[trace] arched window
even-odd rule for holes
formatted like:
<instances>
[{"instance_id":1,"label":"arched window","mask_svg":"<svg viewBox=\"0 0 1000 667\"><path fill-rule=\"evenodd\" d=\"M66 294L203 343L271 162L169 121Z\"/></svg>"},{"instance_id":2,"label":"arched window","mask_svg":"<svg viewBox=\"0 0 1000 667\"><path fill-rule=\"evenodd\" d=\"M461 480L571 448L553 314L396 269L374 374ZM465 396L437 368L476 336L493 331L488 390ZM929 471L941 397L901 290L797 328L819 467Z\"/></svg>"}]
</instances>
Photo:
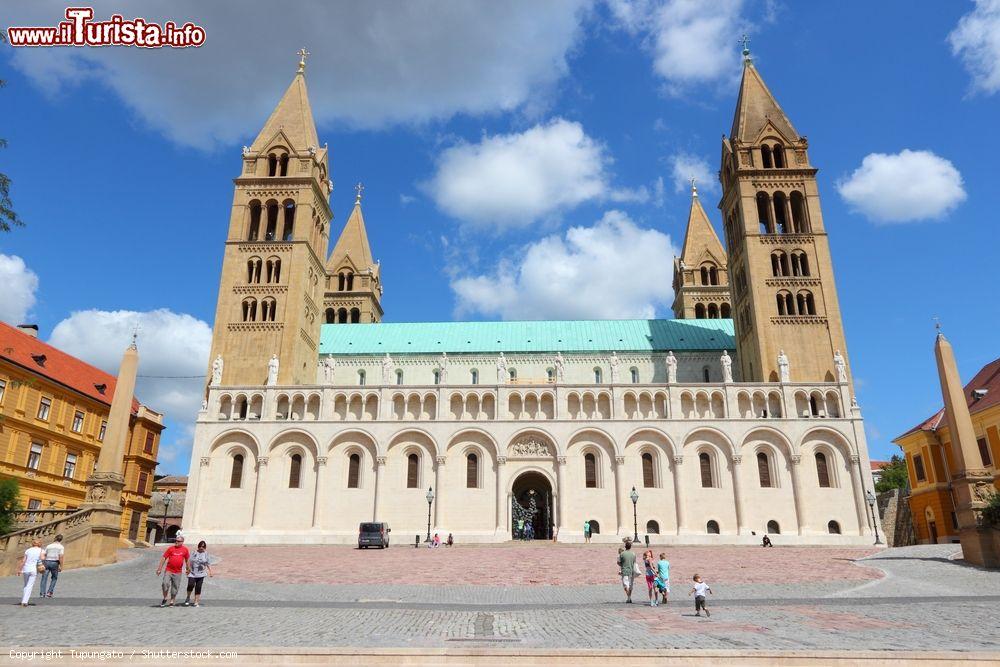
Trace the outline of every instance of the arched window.
<instances>
[{"instance_id":1,"label":"arched window","mask_svg":"<svg viewBox=\"0 0 1000 667\"><path fill-rule=\"evenodd\" d=\"M276 302L275 299L268 297L261 300L261 321L275 321Z\"/></svg>"},{"instance_id":2,"label":"arched window","mask_svg":"<svg viewBox=\"0 0 1000 667\"><path fill-rule=\"evenodd\" d=\"M711 458L708 453L704 452L699 454L699 459L701 482L701 486L704 488L710 488L714 486L712 466Z\"/></svg>"},{"instance_id":3,"label":"arched window","mask_svg":"<svg viewBox=\"0 0 1000 667\"><path fill-rule=\"evenodd\" d=\"M703 370L703 380L706 384L707 383L711 381L711 376L710 369L708 366L704 366L702 370Z\"/></svg>"},{"instance_id":4,"label":"arched window","mask_svg":"<svg viewBox=\"0 0 1000 667\"><path fill-rule=\"evenodd\" d=\"M659 534L660 533L658 522L654 520L648 520L646 526L646 534Z\"/></svg>"},{"instance_id":5,"label":"arched window","mask_svg":"<svg viewBox=\"0 0 1000 667\"><path fill-rule=\"evenodd\" d=\"M637 368L633 367L630 370L631 381L634 385L639 383L639 372Z\"/></svg>"},{"instance_id":6,"label":"arched window","mask_svg":"<svg viewBox=\"0 0 1000 667\"><path fill-rule=\"evenodd\" d=\"M770 146L766 145L762 145L761 148L762 166L765 168L773 168L772 152Z\"/></svg>"},{"instance_id":7,"label":"arched window","mask_svg":"<svg viewBox=\"0 0 1000 667\"><path fill-rule=\"evenodd\" d=\"M250 220L247 237L247 241L257 241L258 239L260 228L262 207L259 200L252 200L249 206Z\"/></svg>"},{"instance_id":8,"label":"arched window","mask_svg":"<svg viewBox=\"0 0 1000 667\"><path fill-rule=\"evenodd\" d=\"M596 458L593 453L586 453L584 457L585 469L585 482L586 488L597 488L597 477Z\"/></svg>"},{"instance_id":9,"label":"arched window","mask_svg":"<svg viewBox=\"0 0 1000 667\"><path fill-rule=\"evenodd\" d=\"M266 267L266 283L276 283L280 282L281 260L277 257L272 257L267 260Z\"/></svg>"},{"instance_id":10,"label":"arched window","mask_svg":"<svg viewBox=\"0 0 1000 667\"><path fill-rule=\"evenodd\" d=\"M479 381L479 371L476 369L472 369L470 373L471 377L471 384L478 385Z\"/></svg>"},{"instance_id":11,"label":"arched window","mask_svg":"<svg viewBox=\"0 0 1000 667\"><path fill-rule=\"evenodd\" d=\"M345 274L342 272L338 274L338 291L344 291L346 282Z\"/></svg>"},{"instance_id":12,"label":"arched window","mask_svg":"<svg viewBox=\"0 0 1000 667\"><path fill-rule=\"evenodd\" d=\"M783 168L786 166L784 150L780 144L776 144L772 150L774 166L776 168Z\"/></svg>"},{"instance_id":13,"label":"arched window","mask_svg":"<svg viewBox=\"0 0 1000 667\"><path fill-rule=\"evenodd\" d=\"M277 165L278 163L276 155L272 153L268 157L268 176L272 177L277 175Z\"/></svg>"},{"instance_id":14,"label":"arched window","mask_svg":"<svg viewBox=\"0 0 1000 667\"><path fill-rule=\"evenodd\" d=\"M359 488L360 466L360 458L359 454L355 453L350 455L348 469L348 477L347 488Z\"/></svg>"},{"instance_id":15,"label":"arched window","mask_svg":"<svg viewBox=\"0 0 1000 667\"><path fill-rule=\"evenodd\" d=\"M700 271L701 277L701 285L709 285L709 273L708 266L706 265L701 267Z\"/></svg>"},{"instance_id":16,"label":"arched window","mask_svg":"<svg viewBox=\"0 0 1000 667\"><path fill-rule=\"evenodd\" d=\"M419 456L415 453L410 453L407 458L407 488L418 488L419 484Z\"/></svg>"},{"instance_id":17,"label":"arched window","mask_svg":"<svg viewBox=\"0 0 1000 667\"><path fill-rule=\"evenodd\" d=\"M706 309L704 304L698 303L695 307L695 315L696 319L706 319Z\"/></svg>"},{"instance_id":18,"label":"arched window","mask_svg":"<svg viewBox=\"0 0 1000 667\"><path fill-rule=\"evenodd\" d=\"M340 308L337 312L337 319L339 323L348 323L348 311L344 308Z\"/></svg>"},{"instance_id":19,"label":"arched window","mask_svg":"<svg viewBox=\"0 0 1000 667\"><path fill-rule=\"evenodd\" d=\"M511 382L512 382L516 381L517 377L517 372L515 368L510 368L508 371L508 375Z\"/></svg>"},{"instance_id":20,"label":"arched window","mask_svg":"<svg viewBox=\"0 0 1000 667\"><path fill-rule=\"evenodd\" d=\"M782 192L776 192L773 196L773 208L774 212L776 229L779 234L787 234L792 231L789 225L787 205L787 196Z\"/></svg>"},{"instance_id":21,"label":"arched window","mask_svg":"<svg viewBox=\"0 0 1000 667\"><path fill-rule=\"evenodd\" d=\"M242 477L244 461L244 458L242 454L236 454L233 458L230 483L230 488L240 488L242 484Z\"/></svg>"},{"instance_id":22,"label":"arched window","mask_svg":"<svg viewBox=\"0 0 1000 667\"><path fill-rule=\"evenodd\" d=\"M772 487L770 468L767 454L763 452L758 452L757 457L758 473L760 486L763 488L768 488Z\"/></svg>"},{"instance_id":23,"label":"arched window","mask_svg":"<svg viewBox=\"0 0 1000 667\"><path fill-rule=\"evenodd\" d=\"M366 382L366 374L364 370L358 370L358 386L365 386Z\"/></svg>"},{"instance_id":24,"label":"arched window","mask_svg":"<svg viewBox=\"0 0 1000 667\"><path fill-rule=\"evenodd\" d=\"M805 310L805 314L814 315L816 314L815 302L814 297L812 293L808 291L804 292ZM799 314L802 314L801 310Z\"/></svg>"},{"instance_id":25,"label":"arched window","mask_svg":"<svg viewBox=\"0 0 1000 667\"><path fill-rule=\"evenodd\" d=\"M550 367L546 369L546 377L548 382L554 382L556 378L555 370Z\"/></svg>"},{"instance_id":26,"label":"arched window","mask_svg":"<svg viewBox=\"0 0 1000 667\"><path fill-rule=\"evenodd\" d=\"M293 237L294 231L295 205L291 200L287 200L284 204L283 209L284 213L283 222L283 228L282 241L291 241Z\"/></svg>"},{"instance_id":27,"label":"arched window","mask_svg":"<svg viewBox=\"0 0 1000 667\"><path fill-rule=\"evenodd\" d=\"M479 471L478 458L476 454L471 452L467 455L466 484L467 488L477 488L478 486Z\"/></svg>"},{"instance_id":28,"label":"arched window","mask_svg":"<svg viewBox=\"0 0 1000 667\"><path fill-rule=\"evenodd\" d=\"M795 314L793 302L793 298L790 292L783 292L778 293L776 296L777 310L779 316L790 316Z\"/></svg>"},{"instance_id":29,"label":"arched window","mask_svg":"<svg viewBox=\"0 0 1000 667\"><path fill-rule=\"evenodd\" d=\"M817 452L815 455L819 487L823 488L827 488L831 487L827 458L825 454L821 452Z\"/></svg>"},{"instance_id":30,"label":"arched window","mask_svg":"<svg viewBox=\"0 0 1000 667\"><path fill-rule=\"evenodd\" d=\"M756 196L756 201L758 218L761 234L774 234L774 229L770 209L770 201L768 195L764 192L758 192Z\"/></svg>"},{"instance_id":31,"label":"arched window","mask_svg":"<svg viewBox=\"0 0 1000 667\"><path fill-rule=\"evenodd\" d=\"M718 522L714 520L709 520L706 525L706 532L709 534L720 534L720 531Z\"/></svg>"},{"instance_id":32,"label":"arched window","mask_svg":"<svg viewBox=\"0 0 1000 667\"><path fill-rule=\"evenodd\" d=\"M289 479L289 488L300 488L301 468L302 458L300 454L295 454L291 456Z\"/></svg>"},{"instance_id":33,"label":"arched window","mask_svg":"<svg viewBox=\"0 0 1000 667\"><path fill-rule=\"evenodd\" d=\"M602 384L602 370L596 366L593 370L594 376L594 380L595 384Z\"/></svg>"},{"instance_id":34,"label":"arched window","mask_svg":"<svg viewBox=\"0 0 1000 667\"><path fill-rule=\"evenodd\" d=\"M790 197L793 227L796 233L808 233L810 229L805 201L803 194L797 191L793 191Z\"/></svg>"},{"instance_id":35,"label":"arched window","mask_svg":"<svg viewBox=\"0 0 1000 667\"><path fill-rule=\"evenodd\" d=\"M780 526L777 521L773 520L769 520L766 527L767 533L774 534L780 534Z\"/></svg>"},{"instance_id":36,"label":"arched window","mask_svg":"<svg viewBox=\"0 0 1000 667\"><path fill-rule=\"evenodd\" d=\"M396 385L403 385L404 377L404 373L401 369L397 369L395 373L396 381Z\"/></svg>"},{"instance_id":37,"label":"arched window","mask_svg":"<svg viewBox=\"0 0 1000 667\"><path fill-rule=\"evenodd\" d=\"M252 298L247 298L242 303L242 320L245 322L251 322L256 321L257 311L257 304L256 300Z\"/></svg>"},{"instance_id":38,"label":"arched window","mask_svg":"<svg viewBox=\"0 0 1000 667\"><path fill-rule=\"evenodd\" d=\"M336 311L332 308L328 308L325 312L325 321L328 325L336 322Z\"/></svg>"},{"instance_id":39,"label":"arched window","mask_svg":"<svg viewBox=\"0 0 1000 667\"><path fill-rule=\"evenodd\" d=\"M266 210L267 219L265 236L264 240L268 241L272 241L276 240L277 234L278 217L279 207L277 202L272 200L267 203Z\"/></svg>"},{"instance_id":40,"label":"arched window","mask_svg":"<svg viewBox=\"0 0 1000 667\"><path fill-rule=\"evenodd\" d=\"M834 520L828 521L828 534L841 534L840 526L838 522Z\"/></svg>"},{"instance_id":41,"label":"arched window","mask_svg":"<svg viewBox=\"0 0 1000 667\"><path fill-rule=\"evenodd\" d=\"M289 158L288 154L282 154L279 160L279 176L287 176L288 166L289 162Z\"/></svg>"},{"instance_id":42,"label":"arched window","mask_svg":"<svg viewBox=\"0 0 1000 667\"><path fill-rule=\"evenodd\" d=\"M771 254L772 274L775 277L785 277L789 275L788 262L787 255L782 251L777 251Z\"/></svg>"},{"instance_id":43,"label":"arched window","mask_svg":"<svg viewBox=\"0 0 1000 667\"><path fill-rule=\"evenodd\" d=\"M435 369L433 372L433 383L436 385L440 384L441 372L440 370Z\"/></svg>"},{"instance_id":44,"label":"arched window","mask_svg":"<svg viewBox=\"0 0 1000 667\"><path fill-rule=\"evenodd\" d=\"M655 487L654 463L652 454L648 452L643 453L641 458L642 462L643 484L644 488L651 488Z\"/></svg>"},{"instance_id":45,"label":"arched window","mask_svg":"<svg viewBox=\"0 0 1000 667\"><path fill-rule=\"evenodd\" d=\"M354 274L350 272L346 273L346 291L352 291L354 283Z\"/></svg>"},{"instance_id":46,"label":"arched window","mask_svg":"<svg viewBox=\"0 0 1000 667\"><path fill-rule=\"evenodd\" d=\"M723 319L731 319L732 314L731 307L729 303L723 303L720 309L720 314Z\"/></svg>"},{"instance_id":47,"label":"arched window","mask_svg":"<svg viewBox=\"0 0 1000 667\"><path fill-rule=\"evenodd\" d=\"M592 535L600 533L600 527L599 522L593 519L590 519L589 522Z\"/></svg>"},{"instance_id":48,"label":"arched window","mask_svg":"<svg viewBox=\"0 0 1000 667\"><path fill-rule=\"evenodd\" d=\"M719 319L719 314L718 305L714 303L709 304L707 309L708 319Z\"/></svg>"},{"instance_id":49,"label":"arched window","mask_svg":"<svg viewBox=\"0 0 1000 667\"><path fill-rule=\"evenodd\" d=\"M350 311L350 319L351 323L360 323L360 310L357 308L352 308Z\"/></svg>"},{"instance_id":50,"label":"arched window","mask_svg":"<svg viewBox=\"0 0 1000 667\"><path fill-rule=\"evenodd\" d=\"M247 261L247 282L252 284L260 282L261 262L260 257L253 257Z\"/></svg>"},{"instance_id":51,"label":"arched window","mask_svg":"<svg viewBox=\"0 0 1000 667\"><path fill-rule=\"evenodd\" d=\"M710 266L709 271L709 284L714 286L719 284L718 269L714 266Z\"/></svg>"},{"instance_id":52,"label":"arched window","mask_svg":"<svg viewBox=\"0 0 1000 667\"><path fill-rule=\"evenodd\" d=\"M819 415L819 404L816 396L810 396L809 400L810 408L810 414L815 417Z\"/></svg>"}]
</instances>

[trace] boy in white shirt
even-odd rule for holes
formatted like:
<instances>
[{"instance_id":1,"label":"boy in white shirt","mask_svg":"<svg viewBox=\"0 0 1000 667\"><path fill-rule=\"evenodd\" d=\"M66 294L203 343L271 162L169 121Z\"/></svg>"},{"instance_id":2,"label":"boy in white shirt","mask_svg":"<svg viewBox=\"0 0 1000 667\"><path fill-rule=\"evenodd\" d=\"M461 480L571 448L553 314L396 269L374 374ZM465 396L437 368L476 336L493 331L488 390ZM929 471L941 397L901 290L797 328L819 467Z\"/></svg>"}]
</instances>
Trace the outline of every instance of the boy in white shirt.
<instances>
[{"instance_id":1,"label":"boy in white shirt","mask_svg":"<svg viewBox=\"0 0 1000 667\"><path fill-rule=\"evenodd\" d=\"M58 577L63 565L65 548L62 544L63 538L63 534L57 534L54 541L43 549L43 563L45 570L41 574L39 595L42 597L52 598ZM51 576L51 582L48 581Z\"/></svg>"},{"instance_id":2,"label":"boy in white shirt","mask_svg":"<svg viewBox=\"0 0 1000 667\"><path fill-rule=\"evenodd\" d=\"M699 574L695 574L693 578L695 584L688 595L695 594L696 613L695 616L701 616L700 612L703 608L707 617L711 615L705 604L706 598L706 592L709 594L714 594L708 584L704 582Z\"/></svg>"}]
</instances>

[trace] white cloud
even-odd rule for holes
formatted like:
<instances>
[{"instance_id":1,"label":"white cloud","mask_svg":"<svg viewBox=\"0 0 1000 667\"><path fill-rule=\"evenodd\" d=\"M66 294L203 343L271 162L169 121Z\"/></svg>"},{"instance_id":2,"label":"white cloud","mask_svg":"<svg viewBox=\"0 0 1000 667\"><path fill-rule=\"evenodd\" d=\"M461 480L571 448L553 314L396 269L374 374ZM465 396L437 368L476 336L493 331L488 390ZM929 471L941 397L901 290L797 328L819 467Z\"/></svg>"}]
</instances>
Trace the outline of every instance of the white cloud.
<instances>
[{"instance_id":1,"label":"white cloud","mask_svg":"<svg viewBox=\"0 0 1000 667\"><path fill-rule=\"evenodd\" d=\"M897 154L872 153L864 158L860 167L849 176L838 181L837 188L840 194L852 208L876 223L900 223L921 220L941 218L967 198L961 175L950 161L929 151L905 149Z\"/></svg>"},{"instance_id":2,"label":"white cloud","mask_svg":"<svg viewBox=\"0 0 1000 667\"><path fill-rule=\"evenodd\" d=\"M656 230L640 228L621 211L609 211L592 227L572 227L563 235L548 236L510 255L520 259L501 261L493 274L461 277L452 281L450 286L456 295L456 311L459 316L473 312L505 319L576 319L653 318L661 307L668 307L672 299L672 257L678 253L670 237Z\"/></svg>"},{"instance_id":3,"label":"white cloud","mask_svg":"<svg viewBox=\"0 0 1000 667\"><path fill-rule=\"evenodd\" d=\"M971 12L963 16L948 38L952 48L953 54L961 58L972 77L975 88L988 94L997 93L1000 89L1000 0L976 0L976 6Z\"/></svg>"},{"instance_id":4,"label":"white cloud","mask_svg":"<svg viewBox=\"0 0 1000 667\"><path fill-rule=\"evenodd\" d=\"M145 404L176 422L193 422L202 400L212 331L208 324L187 314L178 314L164 308L146 312L88 310L75 312L56 325L48 342L62 350L112 374L117 374L122 355L129 344L135 325L140 325L138 343L140 359L139 376L200 376L193 379L165 379L154 377L139 377L135 395Z\"/></svg>"},{"instance_id":5,"label":"white cloud","mask_svg":"<svg viewBox=\"0 0 1000 667\"><path fill-rule=\"evenodd\" d=\"M698 190L712 192L718 190L718 179L716 174L710 166L708 160L695 155L681 152L676 154L669 160L671 167L671 175L674 185L675 192L685 192L690 190L690 180L694 177Z\"/></svg>"},{"instance_id":6,"label":"white cloud","mask_svg":"<svg viewBox=\"0 0 1000 667\"><path fill-rule=\"evenodd\" d=\"M722 80L737 75L739 64L739 49L735 40L743 20L740 15L744 0L718 0L710 3L699 0L609 0L609 7L618 25L631 34L644 36L646 48L651 52L655 72L666 80L669 90L676 93L690 85Z\"/></svg>"},{"instance_id":7,"label":"white cloud","mask_svg":"<svg viewBox=\"0 0 1000 667\"><path fill-rule=\"evenodd\" d=\"M580 123L558 118L546 124L539 124L521 133L485 136L476 144L461 142L444 150L438 158L436 174L421 186L443 211L454 217L474 224L501 227L521 227L591 200L646 201L650 195L644 187L634 190L612 188L607 168L612 161L604 146L587 135Z\"/></svg>"},{"instance_id":8,"label":"white cloud","mask_svg":"<svg viewBox=\"0 0 1000 667\"><path fill-rule=\"evenodd\" d=\"M155 0L124 11L120 2L95 0L95 19L107 19L112 13L139 14L151 21L192 21L206 28L206 44L196 49L83 48L13 49L15 65L41 88L55 95L63 86L102 84L108 86L144 121L178 143L197 146L230 145L259 129L296 70L296 51L304 45L311 53L307 70L312 106L317 122L338 121L361 127L444 119L456 114L478 114L540 107L569 68L567 58L579 40L591 0L566 0L555 2L472 0L411 3L345 2L244 3L185 0ZM62 19L65 4L38 2L5 7L6 25L54 25Z\"/></svg>"},{"instance_id":9,"label":"white cloud","mask_svg":"<svg viewBox=\"0 0 1000 667\"><path fill-rule=\"evenodd\" d=\"M0 285L3 285L3 295L0 299L0 320L15 326L26 322L29 313L36 301L36 293L39 283L38 276L29 269L21 257L17 256L0 254Z\"/></svg>"}]
</instances>

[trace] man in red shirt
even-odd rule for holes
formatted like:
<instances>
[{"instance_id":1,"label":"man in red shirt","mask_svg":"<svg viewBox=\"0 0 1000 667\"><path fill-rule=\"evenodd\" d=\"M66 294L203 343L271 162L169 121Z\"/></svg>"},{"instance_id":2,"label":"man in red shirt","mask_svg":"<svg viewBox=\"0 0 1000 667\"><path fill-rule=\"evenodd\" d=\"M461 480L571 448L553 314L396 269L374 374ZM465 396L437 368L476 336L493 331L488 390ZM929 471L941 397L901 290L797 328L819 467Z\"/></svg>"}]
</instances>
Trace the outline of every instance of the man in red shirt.
<instances>
[{"instance_id":1,"label":"man in red shirt","mask_svg":"<svg viewBox=\"0 0 1000 667\"><path fill-rule=\"evenodd\" d=\"M174 544L166 549L156 571L158 577L163 573L162 584L162 591L163 599L159 607L167 606L169 593L169 606L174 606L175 598L180 587L182 574L185 573L190 574L189 551L183 544L184 540L183 536L178 536Z\"/></svg>"}]
</instances>

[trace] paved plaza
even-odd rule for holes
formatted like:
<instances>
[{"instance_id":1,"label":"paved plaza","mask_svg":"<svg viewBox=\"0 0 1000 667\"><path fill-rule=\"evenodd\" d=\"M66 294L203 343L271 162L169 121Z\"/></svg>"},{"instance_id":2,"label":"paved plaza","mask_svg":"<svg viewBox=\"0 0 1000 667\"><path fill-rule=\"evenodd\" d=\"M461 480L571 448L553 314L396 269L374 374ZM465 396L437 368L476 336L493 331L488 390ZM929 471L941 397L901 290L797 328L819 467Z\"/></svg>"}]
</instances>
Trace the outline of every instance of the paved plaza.
<instances>
[{"instance_id":1,"label":"paved plaza","mask_svg":"<svg viewBox=\"0 0 1000 667\"><path fill-rule=\"evenodd\" d=\"M111 566L64 572L54 597L22 610L17 604L20 578L4 577L0 627L9 646L344 647L423 649L473 647L541 649L870 650L1000 651L1000 573L985 572L962 563L957 545L920 546L886 550L825 548L683 547L664 549L672 563L673 596L669 605L653 608L643 605L644 583L635 592L636 604L626 605L615 581L615 547L602 546L534 544L429 549L395 546L385 551L359 551L346 547L221 547L214 551L216 576L206 582L203 608L159 608L159 581L154 571L161 549L122 552L123 560ZM698 570L713 587L712 618L696 617L688 593L690 577Z\"/></svg>"}]
</instances>

